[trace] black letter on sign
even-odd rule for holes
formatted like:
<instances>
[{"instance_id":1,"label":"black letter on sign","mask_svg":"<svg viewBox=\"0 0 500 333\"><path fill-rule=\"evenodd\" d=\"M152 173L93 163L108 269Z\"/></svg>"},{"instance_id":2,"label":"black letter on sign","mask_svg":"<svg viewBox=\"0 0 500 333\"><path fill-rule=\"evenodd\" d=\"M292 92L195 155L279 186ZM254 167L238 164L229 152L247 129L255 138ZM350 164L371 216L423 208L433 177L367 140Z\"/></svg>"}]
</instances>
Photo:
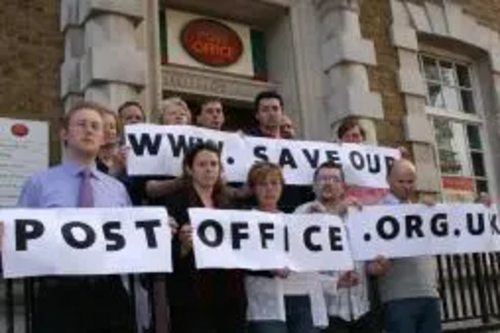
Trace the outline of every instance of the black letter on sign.
<instances>
[{"instance_id":1,"label":"black letter on sign","mask_svg":"<svg viewBox=\"0 0 500 333\"><path fill-rule=\"evenodd\" d=\"M140 135L140 139L137 140L136 134L128 134L128 140L135 155L138 156L143 156L146 149L149 155L158 155L158 152L161 145L162 137L160 134L154 135L154 142L149 134L144 133Z\"/></svg>"},{"instance_id":2,"label":"black letter on sign","mask_svg":"<svg viewBox=\"0 0 500 333\"><path fill-rule=\"evenodd\" d=\"M94 230L88 225L82 222L71 222L64 225L61 231L64 238L67 244L76 249L84 249L88 248L93 245L96 239L96 234ZM86 236L84 240L77 240L74 236L73 229L78 228L83 230Z\"/></svg>"},{"instance_id":3,"label":"black letter on sign","mask_svg":"<svg viewBox=\"0 0 500 333\"><path fill-rule=\"evenodd\" d=\"M383 216L377 223L377 231L380 237L385 240L391 240L397 237L399 233L400 229L400 226L398 222L394 217L388 216ZM392 229L393 230L386 231L384 227L387 223Z\"/></svg>"},{"instance_id":4,"label":"black letter on sign","mask_svg":"<svg viewBox=\"0 0 500 333\"><path fill-rule=\"evenodd\" d=\"M285 226L284 229L284 240L285 252L289 252L289 230L287 226Z\"/></svg>"},{"instance_id":5,"label":"black letter on sign","mask_svg":"<svg viewBox=\"0 0 500 333\"><path fill-rule=\"evenodd\" d=\"M286 148L283 148L282 152L281 152L278 164L283 167L288 166L293 169L297 169L297 164L290 150Z\"/></svg>"},{"instance_id":6,"label":"black letter on sign","mask_svg":"<svg viewBox=\"0 0 500 333\"><path fill-rule=\"evenodd\" d=\"M394 163L395 159L394 158L390 156L386 156L385 159L386 171L387 171L391 168Z\"/></svg>"},{"instance_id":7,"label":"black letter on sign","mask_svg":"<svg viewBox=\"0 0 500 333\"><path fill-rule=\"evenodd\" d=\"M206 245L210 247L216 247L220 246L223 240L224 233L223 232L223 228L220 223L214 220L206 220L201 222L197 230L198 236L202 242ZM206 232L208 228L213 228L216 237L212 240L208 239Z\"/></svg>"},{"instance_id":8,"label":"black letter on sign","mask_svg":"<svg viewBox=\"0 0 500 333\"><path fill-rule=\"evenodd\" d=\"M481 235L484 233L485 229L485 223L484 214L477 214L478 220L478 224L476 228L474 228L474 217L472 213L468 213L466 214L467 220L467 227L470 234L474 236Z\"/></svg>"},{"instance_id":9,"label":"black letter on sign","mask_svg":"<svg viewBox=\"0 0 500 333\"><path fill-rule=\"evenodd\" d=\"M368 171L375 174L379 173L381 170L380 156L376 155L372 155L368 154L367 156L368 166Z\"/></svg>"},{"instance_id":10,"label":"black letter on sign","mask_svg":"<svg viewBox=\"0 0 500 333\"><path fill-rule=\"evenodd\" d=\"M248 223L246 222L234 222L231 224L232 244L233 249L241 249L241 240L245 239L249 239L249 235L247 231L248 229Z\"/></svg>"},{"instance_id":11,"label":"black letter on sign","mask_svg":"<svg viewBox=\"0 0 500 333\"><path fill-rule=\"evenodd\" d=\"M443 237L448 236L448 231L447 214L443 213L439 213L435 215L434 215L431 220L431 230L432 234L438 237Z\"/></svg>"},{"instance_id":12,"label":"black letter on sign","mask_svg":"<svg viewBox=\"0 0 500 333\"><path fill-rule=\"evenodd\" d=\"M422 226L423 222L421 217L417 215L409 215L405 217L406 225L406 237L408 238L412 238L414 233L417 237L421 238L425 236L422 230Z\"/></svg>"},{"instance_id":13,"label":"black letter on sign","mask_svg":"<svg viewBox=\"0 0 500 333\"><path fill-rule=\"evenodd\" d=\"M111 221L105 223L102 227L104 236L106 240L110 241L112 243L106 245L106 251L119 251L125 247L125 238L119 233L115 231L121 230L121 223L118 221Z\"/></svg>"},{"instance_id":14,"label":"black letter on sign","mask_svg":"<svg viewBox=\"0 0 500 333\"><path fill-rule=\"evenodd\" d=\"M340 158L339 155L338 151L325 151L326 158L328 162L332 162L333 163L337 166L341 166Z\"/></svg>"},{"instance_id":15,"label":"black letter on sign","mask_svg":"<svg viewBox=\"0 0 500 333\"><path fill-rule=\"evenodd\" d=\"M189 147L186 141L186 139L184 135L180 135L176 137L172 134L167 134L167 137L169 141L172 152L173 157L177 158L182 154L180 153L184 154L188 151Z\"/></svg>"},{"instance_id":16,"label":"black letter on sign","mask_svg":"<svg viewBox=\"0 0 500 333\"><path fill-rule=\"evenodd\" d=\"M497 235L500 234L500 229L497 223L497 215L496 213L492 213L490 217L490 223L493 235Z\"/></svg>"},{"instance_id":17,"label":"black letter on sign","mask_svg":"<svg viewBox=\"0 0 500 333\"><path fill-rule=\"evenodd\" d=\"M304 243L307 249L313 252L323 251L322 250L322 246L317 244L313 244L312 239L312 234L315 233L321 232L321 228L318 226L311 226L307 228L306 228L304 232Z\"/></svg>"},{"instance_id":18,"label":"black letter on sign","mask_svg":"<svg viewBox=\"0 0 500 333\"><path fill-rule=\"evenodd\" d=\"M353 167L357 170L361 170L365 167L365 163L364 158L361 153L356 151L352 151L349 155L349 158Z\"/></svg>"},{"instance_id":19,"label":"black letter on sign","mask_svg":"<svg viewBox=\"0 0 500 333\"><path fill-rule=\"evenodd\" d=\"M154 228L161 227L161 221L159 220L144 220L140 221L135 222L137 230L138 229L144 229L148 248L156 248L158 247L156 235Z\"/></svg>"},{"instance_id":20,"label":"black letter on sign","mask_svg":"<svg viewBox=\"0 0 500 333\"><path fill-rule=\"evenodd\" d=\"M22 219L18 220L15 220L16 247L16 251L27 251L27 241L33 239L39 238L43 234L45 230L44 225L40 221L34 220L27 220Z\"/></svg>"},{"instance_id":21,"label":"black letter on sign","mask_svg":"<svg viewBox=\"0 0 500 333\"><path fill-rule=\"evenodd\" d=\"M266 154L267 148L264 146L258 146L254 147L254 156L262 161L268 161L269 159L267 155Z\"/></svg>"},{"instance_id":22,"label":"black letter on sign","mask_svg":"<svg viewBox=\"0 0 500 333\"><path fill-rule=\"evenodd\" d=\"M264 250L268 248L268 240L274 240L274 229L274 225L273 223L269 223L263 222L264 223L259 223L259 228L261 239L261 246Z\"/></svg>"},{"instance_id":23,"label":"black letter on sign","mask_svg":"<svg viewBox=\"0 0 500 333\"><path fill-rule=\"evenodd\" d=\"M308 149L302 149L302 151L311 168L315 169L318 167L320 154L319 155L319 150L317 149L312 150L312 154Z\"/></svg>"},{"instance_id":24,"label":"black letter on sign","mask_svg":"<svg viewBox=\"0 0 500 333\"><path fill-rule=\"evenodd\" d=\"M341 228L339 227L330 227L329 230L330 247L332 251L343 251L343 247L341 233Z\"/></svg>"}]
</instances>

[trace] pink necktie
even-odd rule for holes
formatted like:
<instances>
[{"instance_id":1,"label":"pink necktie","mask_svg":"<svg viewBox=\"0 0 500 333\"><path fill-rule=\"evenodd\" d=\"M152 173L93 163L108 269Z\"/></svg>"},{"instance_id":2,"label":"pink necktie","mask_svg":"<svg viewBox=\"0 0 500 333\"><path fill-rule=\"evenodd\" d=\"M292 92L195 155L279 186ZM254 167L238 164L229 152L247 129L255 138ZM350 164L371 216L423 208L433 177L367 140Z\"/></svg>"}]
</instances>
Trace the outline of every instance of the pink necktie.
<instances>
[{"instance_id":1,"label":"pink necktie","mask_svg":"<svg viewBox=\"0 0 500 333\"><path fill-rule=\"evenodd\" d=\"M79 194L78 207L94 207L94 202L93 191L91 181L91 170L85 167L80 173L82 178L80 186Z\"/></svg>"}]
</instances>

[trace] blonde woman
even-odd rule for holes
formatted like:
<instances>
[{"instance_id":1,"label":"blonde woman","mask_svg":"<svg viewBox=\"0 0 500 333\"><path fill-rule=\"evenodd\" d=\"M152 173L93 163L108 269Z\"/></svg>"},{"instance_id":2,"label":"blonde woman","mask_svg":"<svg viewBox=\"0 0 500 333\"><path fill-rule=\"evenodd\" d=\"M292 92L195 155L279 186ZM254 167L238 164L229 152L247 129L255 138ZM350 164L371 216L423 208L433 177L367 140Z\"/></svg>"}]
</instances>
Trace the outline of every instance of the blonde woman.
<instances>
[{"instance_id":1,"label":"blonde woman","mask_svg":"<svg viewBox=\"0 0 500 333\"><path fill-rule=\"evenodd\" d=\"M192 115L190 109L185 101L178 97L172 97L162 101L160 105L160 109L159 120L160 124L167 125L186 125L191 124Z\"/></svg>"}]
</instances>

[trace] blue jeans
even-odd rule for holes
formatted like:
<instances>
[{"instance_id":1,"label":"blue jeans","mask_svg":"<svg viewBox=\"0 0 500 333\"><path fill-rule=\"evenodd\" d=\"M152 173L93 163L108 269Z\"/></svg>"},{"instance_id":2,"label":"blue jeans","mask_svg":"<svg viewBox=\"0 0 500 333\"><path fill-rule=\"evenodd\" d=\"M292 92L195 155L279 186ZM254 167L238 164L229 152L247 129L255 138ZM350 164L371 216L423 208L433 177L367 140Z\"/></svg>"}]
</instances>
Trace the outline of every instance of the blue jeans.
<instances>
[{"instance_id":1,"label":"blue jeans","mask_svg":"<svg viewBox=\"0 0 500 333\"><path fill-rule=\"evenodd\" d=\"M312 316L310 300L309 296L285 296L286 323L278 320L266 321L253 321L249 322L249 333L319 333L320 331L318 328L314 327Z\"/></svg>"},{"instance_id":2,"label":"blue jeans","mask_svg":"<svg viewBox=\"0 0 500 333\"><path fill-rule=\"evenodd\" d=\"M384 320L386 333L441 333L440 303L438 298L423 297L421 298L413 298L390 301L384 304Z\"/></svg>"}]
</instances>

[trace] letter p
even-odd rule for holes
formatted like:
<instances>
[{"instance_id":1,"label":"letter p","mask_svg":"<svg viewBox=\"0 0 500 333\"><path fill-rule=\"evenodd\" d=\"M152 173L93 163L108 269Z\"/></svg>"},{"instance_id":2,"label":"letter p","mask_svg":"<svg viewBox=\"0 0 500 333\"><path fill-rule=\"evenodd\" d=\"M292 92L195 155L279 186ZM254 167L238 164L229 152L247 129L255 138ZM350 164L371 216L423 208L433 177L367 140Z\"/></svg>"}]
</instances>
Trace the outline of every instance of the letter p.
<instances>
[{"instance_id":1,"label":"letter p","mask_svg":"<svg viewBox=\"0 0 500 333\"><path fill-rule=\"evenodd\" d=\"M44 225L40 221L34 220L18 219L20 220L15 220L15 227L16 247L16 251L27 251L28 240L38 239L43 234L45 230Z\"/></svg>"}]
</instances>

